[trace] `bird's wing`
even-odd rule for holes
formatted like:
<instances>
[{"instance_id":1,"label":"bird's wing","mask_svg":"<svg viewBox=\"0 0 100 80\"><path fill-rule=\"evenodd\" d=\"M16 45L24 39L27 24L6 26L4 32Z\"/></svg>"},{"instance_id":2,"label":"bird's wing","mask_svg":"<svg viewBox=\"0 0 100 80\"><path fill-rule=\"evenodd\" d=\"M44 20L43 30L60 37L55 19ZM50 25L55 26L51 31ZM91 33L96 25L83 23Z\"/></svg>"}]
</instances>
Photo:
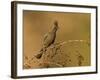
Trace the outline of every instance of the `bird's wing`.
<instances>
[{"instance_id":1,"label":"bird's wing","mask_svg":"<svg viewBox=\"0 0 100 80\"><path fill-rule=\"evenodd\" d=\"M43 41L45 42L48 36L48 34L45 34L44 36L44 40Z\"/></svg>"}]
</instances>

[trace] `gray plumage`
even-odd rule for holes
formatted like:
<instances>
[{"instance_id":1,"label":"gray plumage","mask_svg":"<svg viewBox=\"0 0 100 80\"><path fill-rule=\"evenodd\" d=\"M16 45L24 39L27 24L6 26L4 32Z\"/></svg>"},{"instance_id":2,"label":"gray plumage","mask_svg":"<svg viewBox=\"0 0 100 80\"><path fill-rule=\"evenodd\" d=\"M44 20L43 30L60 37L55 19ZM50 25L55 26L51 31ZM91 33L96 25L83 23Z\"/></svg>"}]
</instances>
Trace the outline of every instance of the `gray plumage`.
<instances>
[{"instance_id":1,"label":"gray plumage","mask_svg":"<svg viewBox=\"0 0 100 80\"><path fill-rule=\"evenodd\" d=\"M46 34L45 34L43 42L43 48L38 52L40 53L36 55L36 58L40 59L42 56L45 51L46 53L46 49L55 42L56 37L56 33L58 29L58 22L56 21L55 20L53 28Z\"/></svg>"}]
</instances>

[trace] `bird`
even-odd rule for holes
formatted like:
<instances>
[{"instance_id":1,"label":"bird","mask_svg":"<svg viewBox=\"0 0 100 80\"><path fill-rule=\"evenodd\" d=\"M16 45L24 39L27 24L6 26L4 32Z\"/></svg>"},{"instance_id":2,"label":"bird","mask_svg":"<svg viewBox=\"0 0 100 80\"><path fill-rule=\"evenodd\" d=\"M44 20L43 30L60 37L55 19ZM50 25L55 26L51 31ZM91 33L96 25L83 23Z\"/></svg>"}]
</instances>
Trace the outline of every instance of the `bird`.
<instances>
[{"instance_id":1,"label":"bird","mask_svg":"<svg viewBox=\"0 0 100 80\"><path fill-rule=\"evenodd\" d=\"M43 43L43 47L44 48L40 49L39 54L38 53L35 57L38 59L40 59L45 52L46 52L47 48L51 46L55 41L56 37L56 33L59 27L58 24L57 20L56 22L55 20L53 26L49 32L44 35Z\"/></svg>"}]
</instances>

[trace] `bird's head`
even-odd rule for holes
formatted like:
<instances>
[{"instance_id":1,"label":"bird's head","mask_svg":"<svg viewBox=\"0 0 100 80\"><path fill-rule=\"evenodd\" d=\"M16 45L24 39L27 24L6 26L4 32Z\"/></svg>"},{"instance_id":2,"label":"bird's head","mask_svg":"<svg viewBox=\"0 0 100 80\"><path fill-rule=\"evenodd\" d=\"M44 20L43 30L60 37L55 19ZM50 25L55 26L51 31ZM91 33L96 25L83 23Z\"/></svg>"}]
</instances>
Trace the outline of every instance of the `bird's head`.
<instances>
[{"instance_id":1,"label":"bird's head","mask_svg":"<svg viewBox=\"0 0 100 80\"><path fill-rule=\"evenodd\" d=\"M55 30L59 29L58 22L56 20L54 23L54 28Z\"/></svg>"},{"instance_id":2,"label":"bird's head","mask_svg":"<svg viewBox=\"0 0 100 80\"><path fill-rule=\"evenodd\" d=\"M50 31L51 32L55 32L59 29L58 22L56 21L54 21L53 26Z\"/></svg>"}]
</instances>

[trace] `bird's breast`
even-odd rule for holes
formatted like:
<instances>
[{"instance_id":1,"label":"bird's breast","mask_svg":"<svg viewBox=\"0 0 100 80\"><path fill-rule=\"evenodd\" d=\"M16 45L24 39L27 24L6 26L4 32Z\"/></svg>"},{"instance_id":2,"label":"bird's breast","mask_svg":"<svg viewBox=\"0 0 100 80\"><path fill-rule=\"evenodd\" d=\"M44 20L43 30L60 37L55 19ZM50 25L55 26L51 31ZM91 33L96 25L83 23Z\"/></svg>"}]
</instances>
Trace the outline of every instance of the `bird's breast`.
<instances>
[{"instance_id":1,"label":"bird's breast","mask_svg":"<svg viewBox=\"0 0 100 80\"><path fill-rule=\"evenodd\" d=\"M48 33L47 37L44 42L44 46L47 47L54 43L56 36L56 34L54 33Z\"/></svg>"}]
</instances>

